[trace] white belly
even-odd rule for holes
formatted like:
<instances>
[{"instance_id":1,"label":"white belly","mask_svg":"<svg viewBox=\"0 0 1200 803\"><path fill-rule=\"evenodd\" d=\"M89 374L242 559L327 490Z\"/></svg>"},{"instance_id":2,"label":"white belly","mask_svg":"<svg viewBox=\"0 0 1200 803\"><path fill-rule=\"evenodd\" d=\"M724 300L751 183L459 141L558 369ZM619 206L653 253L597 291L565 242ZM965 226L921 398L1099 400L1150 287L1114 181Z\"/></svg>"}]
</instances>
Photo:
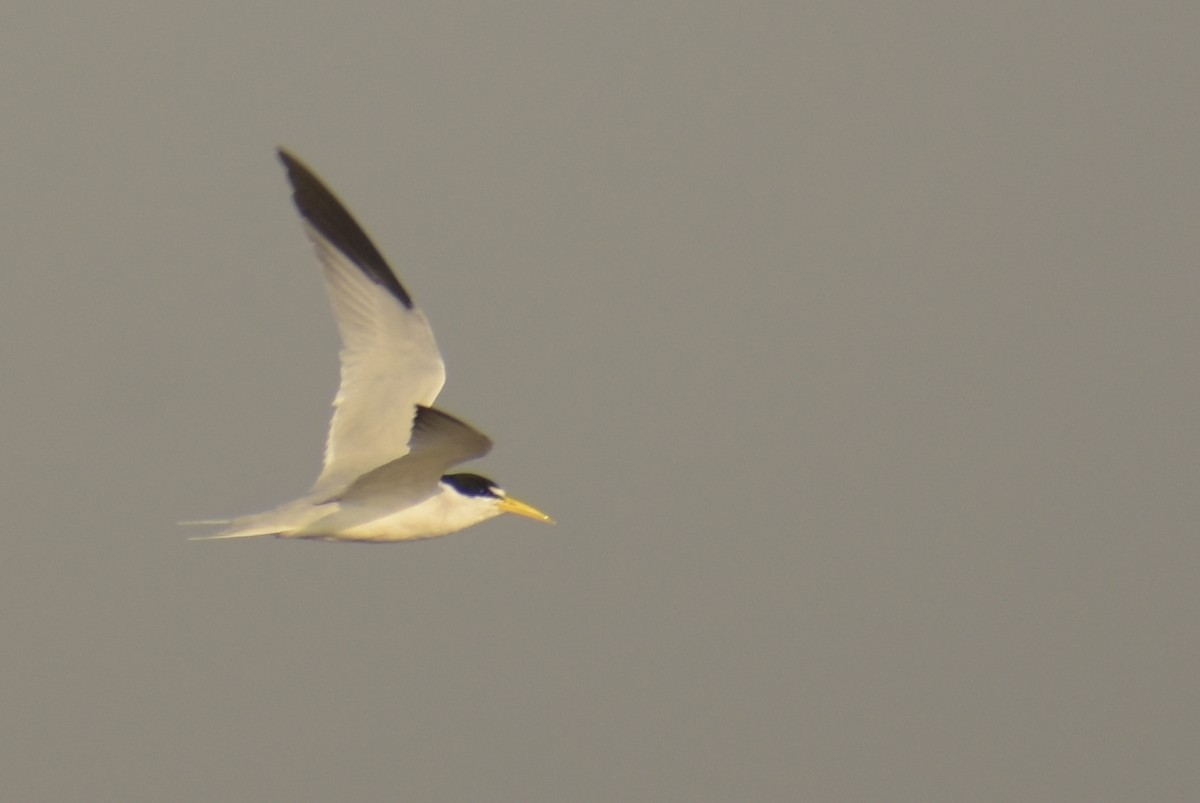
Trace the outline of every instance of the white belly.
<instances>
[{"instance_id":1,"label":"white belly","mask_svg":"<svg viewBox=\"0 0 1200 803\"><path fill-rule=\"evenodd\" d=\"M493 504L473 503L452 492L445 490L416 504L399 510L390 510L385 507L352 506L342 507L336 512L311 523L296 532L289 533L288 537L379 542L405 541L437 537L453 533L499 514L500 510Z\"/></svg>"}]
</instances>

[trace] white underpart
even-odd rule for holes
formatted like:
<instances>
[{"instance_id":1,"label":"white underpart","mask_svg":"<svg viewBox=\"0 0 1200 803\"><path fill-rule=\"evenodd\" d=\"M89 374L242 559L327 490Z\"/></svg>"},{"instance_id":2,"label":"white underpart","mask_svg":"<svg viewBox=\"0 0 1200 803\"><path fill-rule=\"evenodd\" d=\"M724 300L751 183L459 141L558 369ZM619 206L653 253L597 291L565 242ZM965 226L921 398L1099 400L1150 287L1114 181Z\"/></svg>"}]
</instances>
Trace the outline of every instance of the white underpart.
<instances>
[{"instance_id":1,"label":"white underpart","mask_svg":"<svg viewBox=\"0 0 1200 803\"><path fill-rule=\"evenodd\" d=\"M444 483L439 483L439 493L417 504L398 511L369 506L343 505L335 512L291 533L283 534L288 537L359 541L387 542L412 540L442 536L461 530L496 516L502 512L497 506L499 500L493 497L470 497L461 495Z\"/></svg>"}]
</instances>

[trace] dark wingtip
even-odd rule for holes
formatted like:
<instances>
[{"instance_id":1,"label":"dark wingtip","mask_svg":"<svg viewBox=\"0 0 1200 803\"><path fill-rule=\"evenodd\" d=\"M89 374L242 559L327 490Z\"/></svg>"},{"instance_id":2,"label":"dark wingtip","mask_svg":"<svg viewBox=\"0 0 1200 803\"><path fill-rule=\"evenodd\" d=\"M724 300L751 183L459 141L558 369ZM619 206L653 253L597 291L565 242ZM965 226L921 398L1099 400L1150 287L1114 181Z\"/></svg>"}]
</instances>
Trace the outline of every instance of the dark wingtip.
<instances>
[{"instance_id":1,"label":"dark wingtip","mask_svg":"<svg viewBox=\"0 0 1200 803\"><path fill-rule=\"evenodd\" d=\"M382 255L344 206L312 170L283 147L277 147L277 156L284 165L293 190L293 199L300 213L318 232L376 283L383 286L409 310L413 307L412 299L398 280Z\"/></svg>"}]
</instances>

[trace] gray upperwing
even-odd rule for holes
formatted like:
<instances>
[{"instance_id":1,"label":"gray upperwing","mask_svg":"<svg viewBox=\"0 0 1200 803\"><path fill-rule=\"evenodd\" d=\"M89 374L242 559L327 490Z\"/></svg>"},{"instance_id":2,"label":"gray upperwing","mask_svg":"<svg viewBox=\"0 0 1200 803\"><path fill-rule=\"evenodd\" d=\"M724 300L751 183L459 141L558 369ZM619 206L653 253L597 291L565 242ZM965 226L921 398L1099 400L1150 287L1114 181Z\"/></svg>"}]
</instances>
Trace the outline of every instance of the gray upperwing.
<instances>
[{"instance_id":1,"label":"gray upperwing","mask_svg":"<svg viewBox=\"0 0 1200 803\"><path fill-rule=\"evenodd\" d=\"M380 496L407 495L423 498L433 493L441 476L452 466L481 457L492 449L491 440L468 424L448 414L430 407L418 405L413 424L409 453L364 474L349 485L337 498L348 502Z\"/></svg>"}]
</instances>

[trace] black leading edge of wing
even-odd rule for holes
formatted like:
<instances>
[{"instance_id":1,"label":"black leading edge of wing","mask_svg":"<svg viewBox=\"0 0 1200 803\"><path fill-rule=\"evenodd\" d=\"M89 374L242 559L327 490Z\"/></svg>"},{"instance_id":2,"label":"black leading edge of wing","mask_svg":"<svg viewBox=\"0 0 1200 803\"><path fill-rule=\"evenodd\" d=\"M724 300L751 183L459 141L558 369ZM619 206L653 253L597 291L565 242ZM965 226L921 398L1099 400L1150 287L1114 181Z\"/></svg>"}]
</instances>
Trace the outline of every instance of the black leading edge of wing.
<instances>
[{"instance_id":1,"label":"black leading edge of wing","mask_svg":"<svg viewBox=\"0 0 1200 803\"><path fill-rule=\"evenodd\" d=\"M376 283L384 287L408 309L413 309L412 299L400 283L382 255L339 200L308 167L282 148L278 148L278 156L284 165L293 188L293 199L302 216L326 239Z\"/></svg>"}]
</instances>

